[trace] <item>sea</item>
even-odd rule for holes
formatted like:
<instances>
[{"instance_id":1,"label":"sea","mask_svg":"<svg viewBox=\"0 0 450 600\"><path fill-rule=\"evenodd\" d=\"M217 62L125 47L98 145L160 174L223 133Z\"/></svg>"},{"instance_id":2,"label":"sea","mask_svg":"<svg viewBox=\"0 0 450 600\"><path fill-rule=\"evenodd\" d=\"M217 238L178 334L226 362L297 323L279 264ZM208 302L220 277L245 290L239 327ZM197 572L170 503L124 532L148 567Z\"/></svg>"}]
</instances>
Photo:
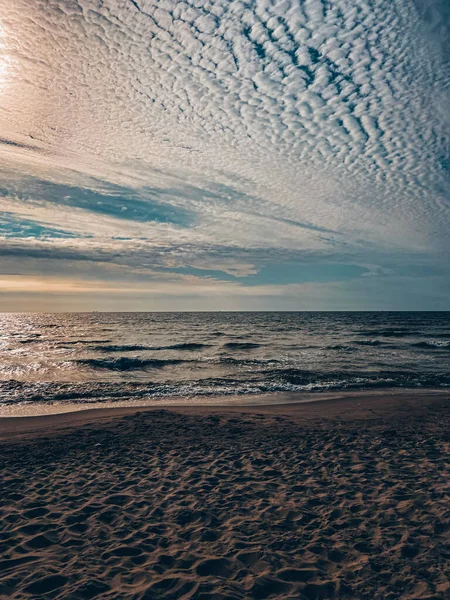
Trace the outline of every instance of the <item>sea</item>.
<instances>
[{"instance_id":1,"label":"sea","mask_svg":"<svg viewBox=\"0 0 450 600\"><path fill-rule=\"evenodd\" d=\"M215 399L231 396L240 398L243 405L256 395L285 392L303 394L353 390L424 389L444 389L450 387L450 312L289 312L109 313L96 312L66 314L0 313L0 406L21 405L116 403L126 400L161 402L168 399L186 401L207 399L213 403Z\"/></svg>"}]
</instances>

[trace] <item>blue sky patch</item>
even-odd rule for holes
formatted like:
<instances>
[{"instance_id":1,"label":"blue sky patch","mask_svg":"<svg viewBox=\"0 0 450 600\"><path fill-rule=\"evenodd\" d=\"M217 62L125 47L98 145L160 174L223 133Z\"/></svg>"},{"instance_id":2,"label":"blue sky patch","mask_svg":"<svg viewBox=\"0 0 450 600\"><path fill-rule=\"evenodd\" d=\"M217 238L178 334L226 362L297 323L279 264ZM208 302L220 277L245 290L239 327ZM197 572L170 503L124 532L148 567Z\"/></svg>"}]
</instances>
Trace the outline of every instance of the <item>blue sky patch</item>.
<instances>
[{"instance_id":1,"label":"blue sky patch","mask_svg":"<svg viewBox=\"0 0 450 600\"><path fill-rule=\"evenodd\" d=\"M41 200L54 203L58 205L78 208L87 211L112 217L138 222L148 222L169 223L183 227L189 227L195 222L196 218L194 213L184 208L172 205L160 200L164 193L156 188L134 189L108 184L103 185L106 189L102 192L88 188L58 184L40 179L31 177L19 180L19 185L3 186L0 190L0 196L15 196L22 200Z\"/></svg>"},{"instance_id":2,"label":"blue sky patch","mask_svg":"<svg viewBox=\"0 0 450 600\"><path fill-rule=\"evenodd\" d=\"M10 213L0 213L0 236L8 238L36 238L40 239L51 238L66 238L93 237L85 235L78 235L63 229L49 227L33 220L23 219Z\"/></svg>"}]
</instances>

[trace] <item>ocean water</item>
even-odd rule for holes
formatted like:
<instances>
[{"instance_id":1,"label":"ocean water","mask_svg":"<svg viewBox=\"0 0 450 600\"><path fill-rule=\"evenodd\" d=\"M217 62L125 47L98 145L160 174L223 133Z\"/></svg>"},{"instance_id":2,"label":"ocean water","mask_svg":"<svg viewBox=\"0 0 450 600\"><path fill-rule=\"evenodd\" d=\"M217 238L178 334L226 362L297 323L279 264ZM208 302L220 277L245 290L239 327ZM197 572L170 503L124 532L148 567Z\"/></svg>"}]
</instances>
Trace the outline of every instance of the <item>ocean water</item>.
<instances>
[{"instance_id":1,"label":"ocean water","mask_svg":"<svg viewBox=\"0 0 450 600\"><path fill-rule=\"evenodd\" d=\"M198 396L211 398L227 395L248 395L272 392L314 392L392 388L445 388L450 386L450 312L390 313L301 313L223 313L82 313L60 314L0 314L0 400L1 404L34 403L70 403L111 402L128 399L152 400Z\"/></svg>"}]
</instances>

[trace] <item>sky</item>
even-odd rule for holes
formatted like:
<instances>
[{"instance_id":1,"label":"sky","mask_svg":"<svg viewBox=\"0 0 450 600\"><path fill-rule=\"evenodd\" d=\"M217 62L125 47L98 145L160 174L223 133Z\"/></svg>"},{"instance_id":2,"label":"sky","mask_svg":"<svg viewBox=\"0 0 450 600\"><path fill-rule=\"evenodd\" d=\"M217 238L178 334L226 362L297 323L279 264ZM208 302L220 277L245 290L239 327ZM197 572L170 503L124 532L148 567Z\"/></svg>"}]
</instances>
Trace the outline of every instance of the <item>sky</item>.
<instances>
[{"instance_id":1,"label":"sky","mask_svg":"<svg viewBox=\"0 0 450 600\"><path fill-rule=\"evenodd\" d=\"M445 0L25 0L0 0L0 311L179 310L450 310L450 4Z\"/></svg>"}]
</instances>

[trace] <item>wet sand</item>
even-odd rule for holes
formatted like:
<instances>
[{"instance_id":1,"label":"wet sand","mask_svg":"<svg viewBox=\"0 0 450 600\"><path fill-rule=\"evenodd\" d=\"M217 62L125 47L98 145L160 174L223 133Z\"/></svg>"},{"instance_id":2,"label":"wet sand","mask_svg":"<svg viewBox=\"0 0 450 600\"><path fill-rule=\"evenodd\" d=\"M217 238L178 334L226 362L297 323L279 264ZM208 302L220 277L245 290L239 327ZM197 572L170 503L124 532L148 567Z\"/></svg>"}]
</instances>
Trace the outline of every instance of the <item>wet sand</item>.
<instances>
[{"instance_id":1,"label":"wet sand","mask_svg":"<svg viewBox=\"0 0 450 600\"><path fill-rule=\"evenodd\" d=\"M0 419L1 520L0 598L24 598L237 599L246 598L315 599L342 598L381 599L450 598L450 394L421 394L410 395L365 395L313 403L243 407L174 407L162 409L104 409L40 417Z\"/></svg>"}]
</instances>

